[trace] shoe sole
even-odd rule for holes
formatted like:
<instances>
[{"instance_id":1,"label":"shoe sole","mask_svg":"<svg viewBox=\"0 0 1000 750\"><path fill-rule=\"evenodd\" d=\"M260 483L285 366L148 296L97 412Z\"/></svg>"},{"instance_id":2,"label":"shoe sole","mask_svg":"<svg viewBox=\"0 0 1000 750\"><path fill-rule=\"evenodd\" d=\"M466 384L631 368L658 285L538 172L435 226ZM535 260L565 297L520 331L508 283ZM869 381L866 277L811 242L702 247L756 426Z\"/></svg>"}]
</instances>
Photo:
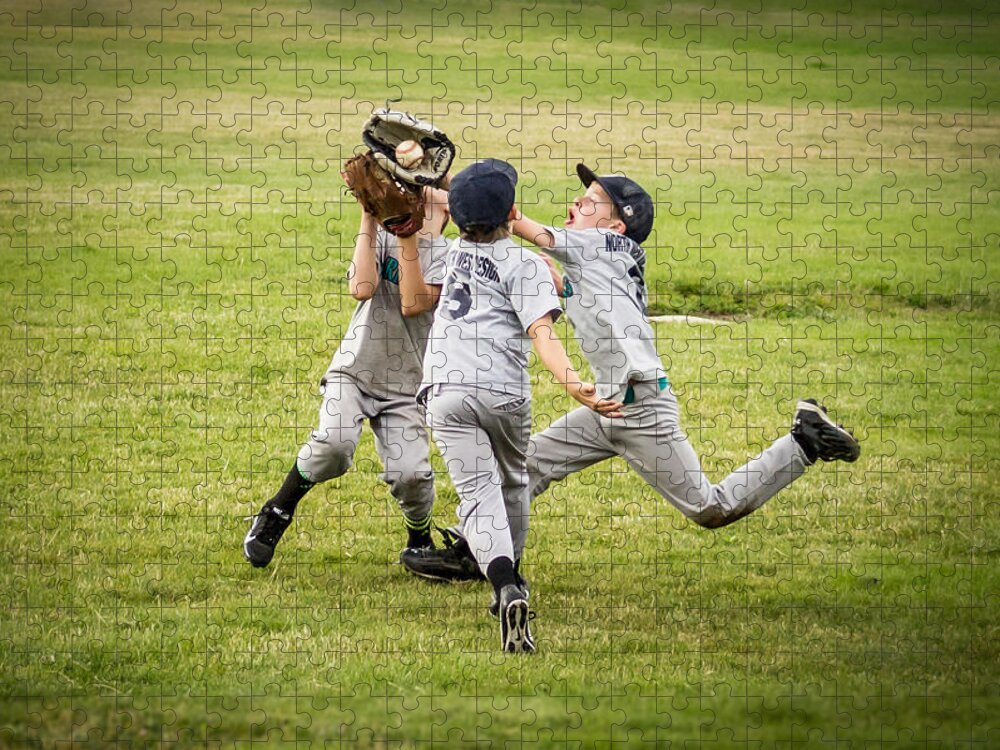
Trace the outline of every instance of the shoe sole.
<instances>
[{"instance_id":1,"label":"shoe sole","mask_svg":"<svg viewBox=\"0 0 1000 750\"><path fill-rule=\"evenodd\" d=\"M828 415L820 406L804 401L797 402L797 411L805 411L813 413L820 417L822 421L835 430L849 442L853 449L853 456L842 460L851 463L857 460L860 456L860 444L854 436L847 430L830 419Z\"/></svg>"},{"instance_id":2,"label":"shoe sole","mask_svg":"<svg viewBox=\"0 0 1000 750\"><path fill-rule=\"evenodd\" d=\"M466 574L453 574L449 573L435 574L435 573L416 569L407 563L401 553L399 561L401 565L410 573L416 576L430 580L445 582L459 582L483 580L483 577Z\"/></svg>"},{"instance_id":3,"label":"shoe sole","mask_svg":"<svg viewBox=\"0 0 1000 750\"><path fill-rule=\"evenodd\" d=\"M502 645L504 651L510 653L528 653L534 651L534 645L528 634L529 608L527 600L523 599L517 599L507 604L505 611L506 627L505 639Z\"/></svg>"},{"instance_id":4,"label":"shoe sole","mask_svg":"<svg viewBox=\"0 0 1000 750\"><path fill-rule=\"evenodd\" d=\"M419 571L409 566L401 557L400 563L408 572L415 576L430 580L443 582L456 583L470 581L481 580L480 578L476 578L469 576L458 576L446 574L436 574L423 571Z\"/></svg>"},{"instance_id":5,"label":"shoe sole","mask_svg":"<svg viewBox=\"0 0 1000 750\"><path fill-rule=\"evenodd\" d=\"M429 580L443 582L460 582L473 579L451 577L442 575L437 575L429 573L417 571L402 563L404 568L412 575Z\"/></svg>"},{"instance_id":6,"label":"shoe sole","mask_svg":"<svg viewBox=\"0 0 1000 750\"><path fill-rule=\"evenodd\" d=\"M495 619L499 620L499 601L495 597L487 609L489 615ZM524 588L526 595L530 597L530 592L527 587L527 582L522 580L522 587Z\"/></svg>"}]
</instances>

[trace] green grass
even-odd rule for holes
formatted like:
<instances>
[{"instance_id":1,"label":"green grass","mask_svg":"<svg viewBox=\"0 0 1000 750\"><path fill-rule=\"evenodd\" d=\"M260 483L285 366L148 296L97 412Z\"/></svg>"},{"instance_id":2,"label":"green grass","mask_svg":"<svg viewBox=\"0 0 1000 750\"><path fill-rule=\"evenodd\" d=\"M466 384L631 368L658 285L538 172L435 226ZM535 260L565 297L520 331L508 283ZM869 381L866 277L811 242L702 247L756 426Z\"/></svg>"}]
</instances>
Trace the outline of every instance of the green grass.
<instances>
[{"instance_id":1,"label":"green grass","mask_svg":"<svg viewBox=\"0 0 1000 750\"><path fill-rule=\"evenodd\" d=\"M194 3L168 10L61 4L0 9L0 520L0 747L251 747L531 746L536 747L986 747L1000 744L997 604L1000 593L996 383L1000 185L996 16L970 6L897 3L881 11L828 1L795 10L630 3L628 13L597 4L369 6L363 11L276 3L254 11ZM311 493L270 569L252 570L239 553L247 517L273 492L315 419L318 383L354 307L343 280L359 215L337 175L372 107L394 96L453 135L463 164L484 155L508 158L521 170L519 203L530 216L561 223L577 160L631 174L653 192L658 208L647 273L653 311L719 317L715 323L656 323L658 346L684 410L684 424L711 478L719 478L786 431L797 397L824 398L864 441L859 463L818 467L751 517L713 533L691 525L617 459L559 484L536 502L527 561L541 651L531 659L501 656L484 586L431 586L407 577L395 561L403 534L367 432L351 472ZM571 406L533 364L537 429ZM450 521L457 498L437 454L439 523Z\"/></svg>"}]
</instances>

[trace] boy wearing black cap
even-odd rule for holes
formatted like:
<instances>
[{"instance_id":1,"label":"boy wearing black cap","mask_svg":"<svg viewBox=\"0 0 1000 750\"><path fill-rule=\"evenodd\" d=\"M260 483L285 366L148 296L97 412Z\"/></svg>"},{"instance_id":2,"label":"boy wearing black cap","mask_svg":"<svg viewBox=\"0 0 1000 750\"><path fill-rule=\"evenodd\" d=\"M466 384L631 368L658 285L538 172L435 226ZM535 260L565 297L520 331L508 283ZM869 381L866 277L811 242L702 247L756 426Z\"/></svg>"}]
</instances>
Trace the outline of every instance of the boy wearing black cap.
<instances>
[{"instance_id":1,"label":"boy wearing black cap","mask_svg":"<svg viewBox=\"0 0 1000 750\"><path fill-rule=\"evenodd\" d=\"M462 236L449 247L441 302L437 309L423 366L423 378L417 398L426 405L428 421L460 497L458 533L484 576L492 583L499 606L502 650L513 652L533 651L527 594L515 569L527 535L529 503L526 452L532 422L527 354L532 342L539 358L574 399L608 417L617 414L621 404L597 398L594 385L580 381L551 325L562 312L548 268L540 257L509 240L509 222L514 214L516 172L508 163L488 158L469 167L452 178L448 206ZM400 557L404 565L416 574L448 551L411 548Z\"/></svg>"},{"instance_id":2,"label":"boy wearing black cap","mask_svg":"<svg viewBox=\"0 0 1000 750\"><path fill-rule=\"evenodd\" d=\"M625 176L599 176L581 163L576 170L587 192L574 200L563 229L545 226L519 215L512 226L515 234L533 243L563 265L566 275L563 282L567 313L581 341L583 352L594 371L599 396L622 401L624 417L611 422L588 410L578 408L531 438L528 461L531 498L540 495L550 483L613 456L621 456L653 487L687 517L707 528L722 527L752 512L803 473L816 459L855 461L861 450L853 435L827 417L824 409L812 400L799 401L792 431L714 486L701 471L699 460L680 426L680 411L655 347L655 337L646 314L645 253L641 245L653 227L653 202L645 190Z\"/></svg>"}]
</instances>

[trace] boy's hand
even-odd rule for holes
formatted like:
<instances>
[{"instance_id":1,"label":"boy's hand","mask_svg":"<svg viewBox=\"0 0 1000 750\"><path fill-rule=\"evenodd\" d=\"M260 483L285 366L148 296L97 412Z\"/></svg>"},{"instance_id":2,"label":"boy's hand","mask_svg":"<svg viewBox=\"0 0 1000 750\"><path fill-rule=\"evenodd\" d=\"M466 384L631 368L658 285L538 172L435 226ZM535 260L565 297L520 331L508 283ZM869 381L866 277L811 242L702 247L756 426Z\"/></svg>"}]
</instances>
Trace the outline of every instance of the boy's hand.
<instances>
[{"instance_id":1,"label":"boy's hand","mask_svg":"<svg viewBox=\"0 0 1000 750\"><path fill-rule=\"evenodd\" d=\"M620 402L598 398L596 394L596 388L593 383L583 382L574 384L568 384L569 393L578 401L602 416L609 418L620 418L625 416L621 410L624 405Z\"/></svg>"},{"instance_id":2,"label":"boy's hand","mask_svg":"<svg viewBox=\"0 0 1000 750\"><path fill-rule=\"evenodd\" d=\"M547 265L558 296L563 298L564 294L564 289L563 276L560 270L553 260L544 254L540 254L540 256Z\"/></svg>"}]
</instances>

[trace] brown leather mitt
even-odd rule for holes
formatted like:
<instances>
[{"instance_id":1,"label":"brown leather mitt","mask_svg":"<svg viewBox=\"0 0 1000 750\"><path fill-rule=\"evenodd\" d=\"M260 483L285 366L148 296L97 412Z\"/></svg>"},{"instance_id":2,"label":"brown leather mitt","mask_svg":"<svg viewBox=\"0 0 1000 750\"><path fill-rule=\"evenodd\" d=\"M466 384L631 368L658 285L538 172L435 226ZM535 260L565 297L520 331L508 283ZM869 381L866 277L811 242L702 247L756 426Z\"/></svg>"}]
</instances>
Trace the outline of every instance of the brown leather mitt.
<instances>
[{"instance_id":1,"label":"brown leather mitt","mask_svg":"<svg viewBox=\"0 0 1000 750\"><path fill-rule=\"evenodd\" d=\"M419 230L422 225L424 217L423 188L400 181L380 166L370 151L353 157L345 162L342 176L351 192L366 211L375 217L388 232L399 237L409 237Z\"/></svg>"}]
</instances>

